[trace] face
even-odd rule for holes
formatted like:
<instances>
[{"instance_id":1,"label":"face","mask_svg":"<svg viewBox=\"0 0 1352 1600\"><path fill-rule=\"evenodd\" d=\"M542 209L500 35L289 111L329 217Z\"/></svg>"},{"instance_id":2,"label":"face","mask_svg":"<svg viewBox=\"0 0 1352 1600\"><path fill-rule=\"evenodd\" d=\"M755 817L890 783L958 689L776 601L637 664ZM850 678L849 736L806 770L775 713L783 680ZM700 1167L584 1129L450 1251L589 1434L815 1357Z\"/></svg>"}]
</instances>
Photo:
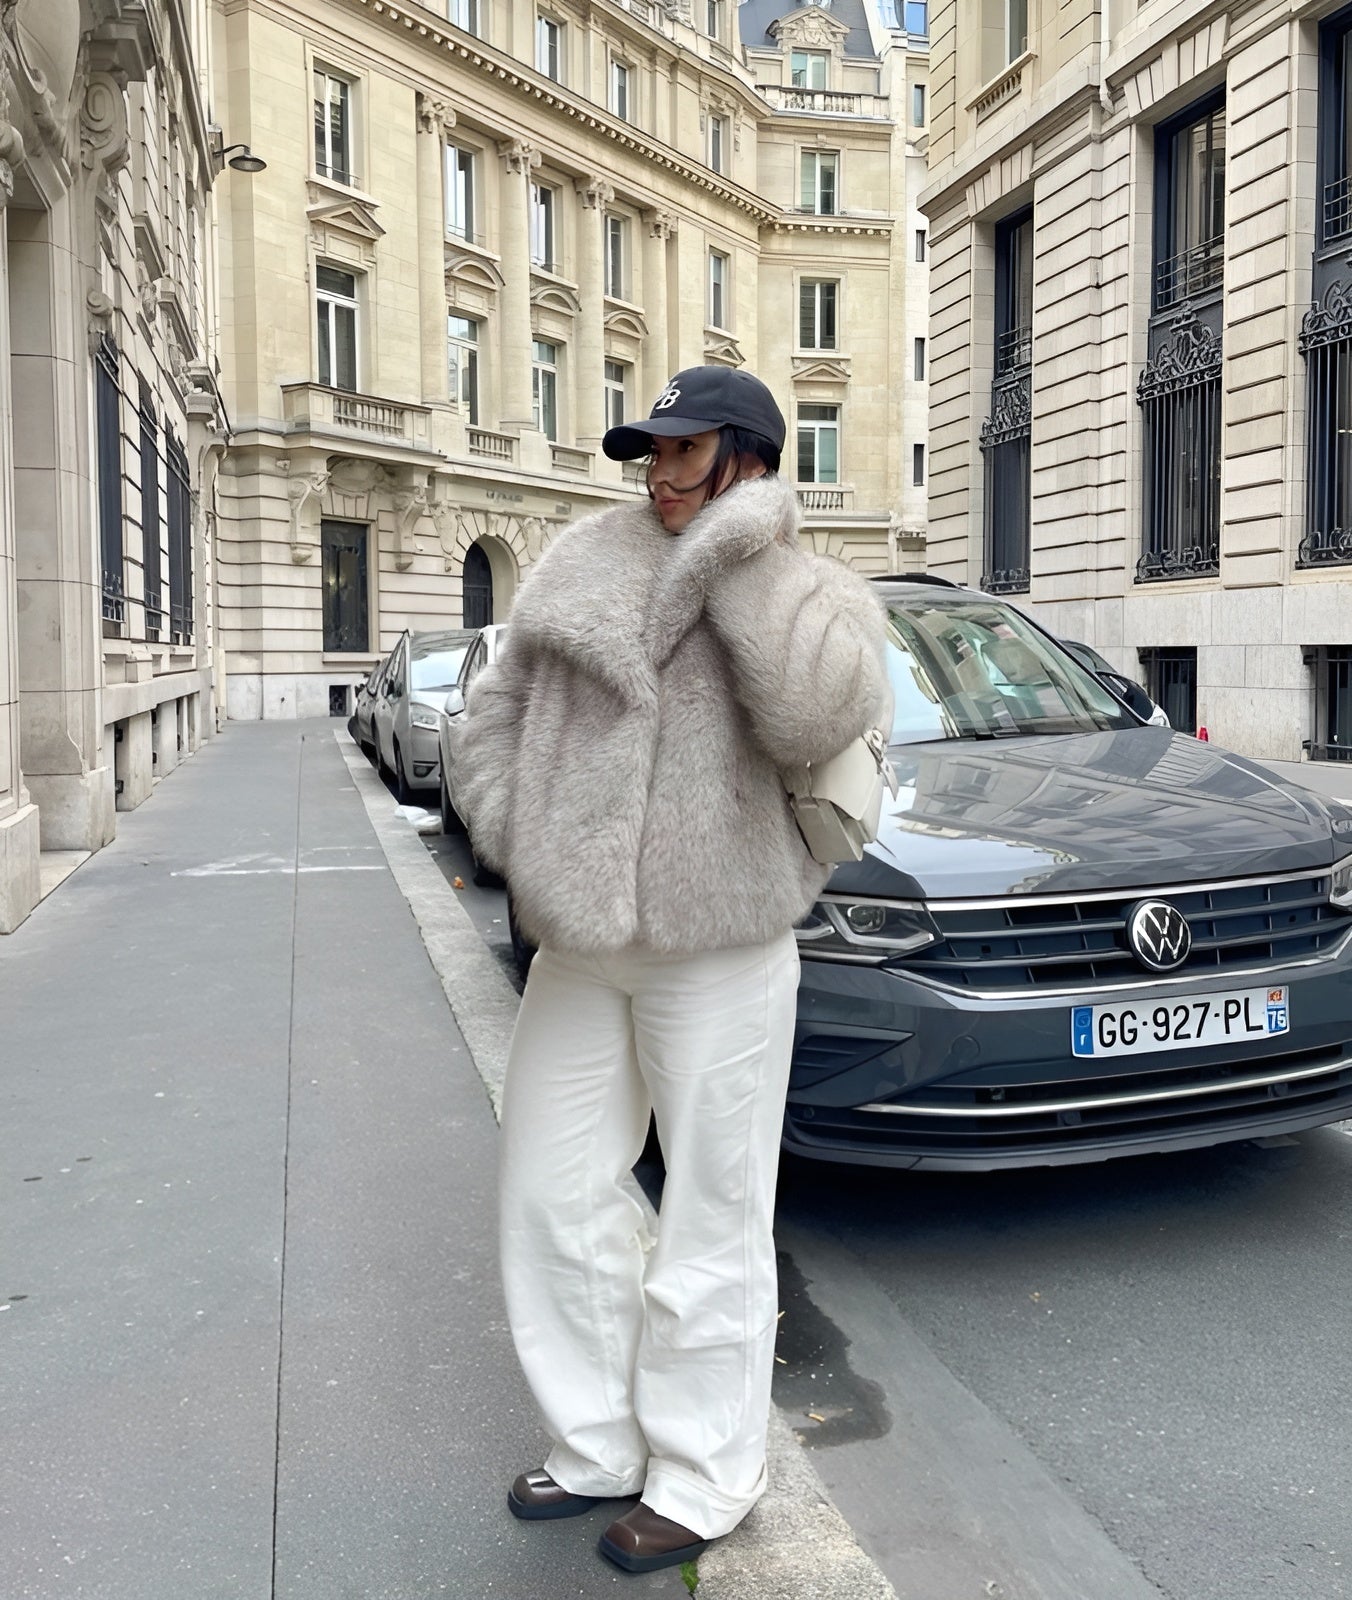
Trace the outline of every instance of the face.
<instances>
[{"instance_id":1,"label":"face","mask_svg":"<svg viewBox=\"0 0 1352 1600\"><path fill-rule=\"evenodd\" d=\"M677 438L654 438L654 451L648 471L648 485L661 522L668 533L681 533L707 501L722 493L735 482L765 474L764 464L755 457L742 456L725 468L720 483L705 483L718 451L719 430L709 431Z\"/></svg>"}]
</instances>

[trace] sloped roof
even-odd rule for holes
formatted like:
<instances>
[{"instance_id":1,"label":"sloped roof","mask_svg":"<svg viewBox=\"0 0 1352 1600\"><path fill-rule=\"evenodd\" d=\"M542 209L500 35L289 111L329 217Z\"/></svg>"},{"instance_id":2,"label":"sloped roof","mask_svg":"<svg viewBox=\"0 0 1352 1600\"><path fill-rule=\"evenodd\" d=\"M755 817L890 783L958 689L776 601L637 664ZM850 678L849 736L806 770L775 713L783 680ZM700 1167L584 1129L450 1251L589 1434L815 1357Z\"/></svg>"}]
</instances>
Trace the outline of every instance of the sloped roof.
<instances>
[{"instance_id":1,"label":"sloped roof","mask_svg":"<svg viewBox=\"0 0 1352 1600\"><path fill-rule=\"evenodd\" d=\"M747 48L775 47L776 42L768 32L769 24L804 7L800 4L789 4L782 0L742 0L737 10L741 42ZM856 58L876 59L868 26L863 0L830 0L829 6L823 7L830 16L850 29L843 46L845 55Z\"/></svg>"}]
</instances>

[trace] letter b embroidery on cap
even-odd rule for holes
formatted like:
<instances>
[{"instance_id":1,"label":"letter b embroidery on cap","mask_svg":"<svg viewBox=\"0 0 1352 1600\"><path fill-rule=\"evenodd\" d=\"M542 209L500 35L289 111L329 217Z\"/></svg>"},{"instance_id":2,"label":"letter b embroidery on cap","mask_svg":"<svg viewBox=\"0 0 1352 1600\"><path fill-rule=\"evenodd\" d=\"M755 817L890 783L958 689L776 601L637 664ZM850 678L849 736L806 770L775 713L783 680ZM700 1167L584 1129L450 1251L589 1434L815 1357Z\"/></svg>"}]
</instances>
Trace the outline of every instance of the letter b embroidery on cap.
<instances>
[{"instance_id":1,"label":"letter b embroidery on cap","mask_svg":"<svg viewBox=\"0 0 1352 1600\"><path fill-rule=\"evenodd\" d=\"M654 404L654 411L666 409L673 405L680 396L681 390L673 384L669 384Z\"/></svg>"}]
</instances>

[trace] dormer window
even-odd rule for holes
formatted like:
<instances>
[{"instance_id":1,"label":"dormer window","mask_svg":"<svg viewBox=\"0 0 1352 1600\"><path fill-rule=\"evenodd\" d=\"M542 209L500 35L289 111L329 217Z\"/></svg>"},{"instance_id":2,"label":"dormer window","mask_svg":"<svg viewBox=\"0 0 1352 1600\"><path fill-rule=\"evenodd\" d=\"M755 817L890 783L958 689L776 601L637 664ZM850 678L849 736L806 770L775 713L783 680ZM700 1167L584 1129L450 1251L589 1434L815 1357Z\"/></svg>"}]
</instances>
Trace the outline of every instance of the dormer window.
<instances>
[{"instance_id":1,"label":"dormer window","mask_svg":"<svg viewBox=\"0 0 1352 1600\"><path fill-rule=\"evenodd\" d=\"M792 49L790 60L791 86L798 89L826 90L829 65L829 54L823 51L800 49Z\"/></svg>"}]
</instances>

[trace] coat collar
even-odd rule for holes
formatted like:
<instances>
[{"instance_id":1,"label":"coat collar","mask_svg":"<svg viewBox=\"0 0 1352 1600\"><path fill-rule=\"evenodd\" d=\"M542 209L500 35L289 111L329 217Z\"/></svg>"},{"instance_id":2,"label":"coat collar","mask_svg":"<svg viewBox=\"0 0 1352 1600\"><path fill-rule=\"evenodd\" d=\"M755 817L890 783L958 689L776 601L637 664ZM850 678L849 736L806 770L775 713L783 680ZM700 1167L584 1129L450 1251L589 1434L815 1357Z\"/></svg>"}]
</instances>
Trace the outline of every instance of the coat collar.
<instances>
[{"instance_id":1,"label":"coat collar","mask_svg":"<svg viewBox=\"0 0 1352 1600\"><path fill-rule=\"evenodd\" d=\"M521 587L509 619L514 648L529 645L572 659L637 705L656 694L656 674L700 617L709 588L722 571L777 540L795 547L800 516L793 488L777 477L766 477L737 486L702 509L680 535L667 534L651 505L620 506L580 520L557 538Z\"/></svg>"}]
</instances>

